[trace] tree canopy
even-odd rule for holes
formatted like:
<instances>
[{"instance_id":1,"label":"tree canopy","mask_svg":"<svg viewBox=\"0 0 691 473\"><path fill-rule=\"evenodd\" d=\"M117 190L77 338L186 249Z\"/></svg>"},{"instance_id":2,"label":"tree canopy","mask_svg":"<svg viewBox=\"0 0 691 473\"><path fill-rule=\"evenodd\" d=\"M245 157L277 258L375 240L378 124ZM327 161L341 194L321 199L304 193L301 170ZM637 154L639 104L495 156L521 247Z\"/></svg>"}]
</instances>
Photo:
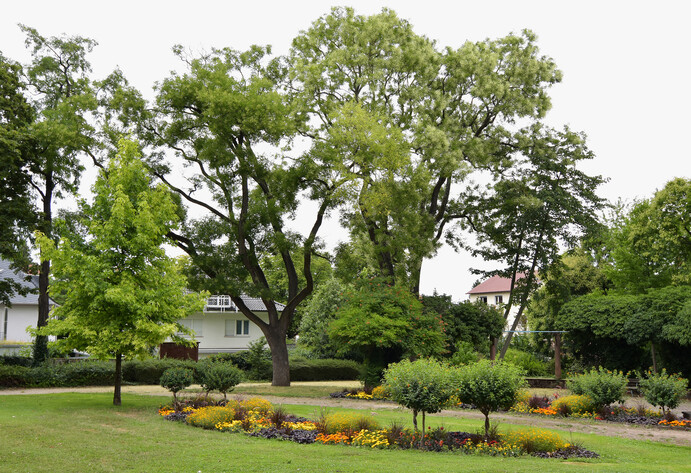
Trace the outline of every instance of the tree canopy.
<instances>
[{"instance_id":1,"label":"tree canopy","mask_svg":"<svg viewBox=\"0 0 691 473\"><path fill-rule=\"evenodd\" d=\"M49 324L39 332L58 336L57 344L63 348L83 350L98 358L116 358L116 370L114 404L120 405L121 357L146 356L168 337L183 343L189 343L176 334L188 332L177 321L203 308L203 295L185 293L186 281L177 262L166 255L161 245L167 241L166 234L177 226L176 206L164 187L152 188L146 170L140 161L136 142L122 141L119 155L100 174L93 188L95 196L92 204L81 202L83 231L61 239L57 245L45 235L38 237L43 258L52 258L55 281L50 290L62 294L64 303L54 308Z\"/></svg>"}]
</instances>

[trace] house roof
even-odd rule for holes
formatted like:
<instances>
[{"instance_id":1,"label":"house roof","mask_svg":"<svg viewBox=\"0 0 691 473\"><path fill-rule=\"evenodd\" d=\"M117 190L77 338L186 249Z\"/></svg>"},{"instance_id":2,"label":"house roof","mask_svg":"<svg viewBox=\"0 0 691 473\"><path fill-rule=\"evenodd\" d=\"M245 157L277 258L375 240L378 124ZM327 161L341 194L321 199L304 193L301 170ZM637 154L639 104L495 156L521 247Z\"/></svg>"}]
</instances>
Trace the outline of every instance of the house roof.
<instances>
[{"instance_id":1,"label":"house roof","mask_svg":"<svg viewBox=\"0 0 691 473\"><path fill-rule=\"evenodd\" d=\"M11 262L0 258L0 279L9 279L19 284L26 289L33 291L33 293L27 293L26 295L14 294L10 297L10 303L13 305L17 304L24 305L38 305L38 295L37 291L38 285L38 277L29 276L31 280L27 281L27 275L20 271L11 268Z\"/></svg>"},{"instance_id":2,"label":"house roof","mask_svg":"<svg viewBox=\"0 0 691 473\"><path fill-rule=\"evenodd\" d=\"M243 301L248 308L253 311L267 311L267 307L260 298L255 298L244 295L241 296ZM281 311L285 308L285 305L277 302L275 302L276 310Z\"/></svg>"},{"instance_id":3,"label":"house roof","mask_svg":"<svg viewBox=\"0 0 691 473\"><path fill-rule=\"evenodd\" d=\"M484 281L473 288L466 294L504 293L511 292L511 278L508 278L495 275ZM525 273L517 273L516 276L517 281L525 277ZM536 273L536 279L537 277L537 271ZM539 284L539 278L537 280Z\"/></svg>"}]
</instances>

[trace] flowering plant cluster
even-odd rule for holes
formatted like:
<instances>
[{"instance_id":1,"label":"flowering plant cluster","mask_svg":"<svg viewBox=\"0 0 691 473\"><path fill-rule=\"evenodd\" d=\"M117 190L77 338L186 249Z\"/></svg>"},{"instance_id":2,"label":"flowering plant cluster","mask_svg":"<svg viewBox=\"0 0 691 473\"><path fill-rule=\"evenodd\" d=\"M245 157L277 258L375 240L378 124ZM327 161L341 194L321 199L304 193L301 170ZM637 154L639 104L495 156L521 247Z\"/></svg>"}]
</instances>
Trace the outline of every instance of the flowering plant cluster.
<instances>
[{"instance_id":1,"label":"flowering plant cluster","mask_svg":"<svg viewBox=\"0 0 691 473\"><path fill-rule=\"evenodd\" d=\"M657 424L667 426L684 427L691 428L691 420L662 420Z\"/></svg>"},{"instance_id":2,"label":"flowering plant cluster","mask_svg":"<svg viewBox=\"0 0 691 473\"><path fill-rule=\"evenodd\" d=\"M478 454L508 457L537 452L548 453L570 446L555 433L533 430L515 434L511 433L488 438L478 434L448 431L442 427L428 428L426 432L405 428L395 424L386 429L380 428L371 416L344 413L324 414L315 421L295 417L285 412L281 407L275 408L269 402L259 398L253 398L244 401L230 400L226 405L216 406L187 407L183 410L186 416L167 407L160 408L158 412L167 419L184 421L190 425L232 433L244 433L250 436L288 440L300 443L320 443L326 445L343 445L376 449L405 449L418 448L428 451L454 451L467 454Z\"/></svg>"}]
</instances>

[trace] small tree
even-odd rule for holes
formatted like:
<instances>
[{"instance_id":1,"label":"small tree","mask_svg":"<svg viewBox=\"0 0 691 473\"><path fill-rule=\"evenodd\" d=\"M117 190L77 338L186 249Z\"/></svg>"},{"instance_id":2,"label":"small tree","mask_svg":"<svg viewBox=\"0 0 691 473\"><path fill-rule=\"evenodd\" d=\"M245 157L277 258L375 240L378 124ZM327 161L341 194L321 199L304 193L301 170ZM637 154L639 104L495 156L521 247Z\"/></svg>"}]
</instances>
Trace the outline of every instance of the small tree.
<instances>
[{"instance_id":1,"label":"small tree","mask_svg":"<svg viewBox=\"0 0 691 473\"><path fill-rule=\"evenodd\" d=\"M241 382L242 374L241 370L230 363L221 363L212 363L205 366L202 371L201 376L201 383L202 387L206 392L208 398L209 391L218 391L224 395L224 400L227 400L227 393L230 392Z\"/></svg>"},{"instance_id":2,"label":"small tree","mask_svg":"<svg viewBox=\"0 0 691 473\"><path fill-rule=\"evenodd\" d=\"M178 222L176 207L165 188L152 188L148 174L139 160L137 143L121 139L119 155L100 174L93 188L95 195L93 204L80 203L81 215L73 233L56 244L46 236L38 235L42 260L52 259L55 279L52 291L64 298L64 303L54 309L50 323L36 333L43 335L57 335L59 348L84 350L97 358L115 358L115 382L113 404L121 405L122 357L149 356L152 349L168 338L187 345L191 341L178 336L180 332L191 333L177 321L203 308L205 294L185 294L186 281L176 260L169 258L161 246L168 241L166 235Z\"/></svg>"},{"instance_id":3,"label":"small tree","mask_svg":"<svg viewBox=\"0 0 691 473\"><path fill-rule=\"evenodd\" d=\"M628 381L627 377L623 372L614 370L612 371L599 367L597 370L593 368L591 371L576 376L567 383L568 388L576 394L581 395L586 395L591 398L598 409L615 402L623 402L623 398L626 392L626 388Z\"/></svg>"},{"instance_id":4,"label":"small tree","mask_svg":"<svg viewBox=\"0 0 691 473\"><path fill-rule=\"evenodd\" d=\"M675 375L668 375L664 368L661 373L657 374L647 372L647 378L641 378L640 383L641 390L646 399L649 403L662 409L663 415L671 409L676 408L687 393L688 380Z\"/></svg>"},{"instance_id":5,"label":"small tree","mask_svg":"<svg viewBox=\"0 0 691 473\"><path fill-rule=\"evenodd\" d=\"M173 393L175 406L177 406L177 400L176 393L190 386L194 381L194 374L192 370L187 368L175 367L177 368L169 368L163 372L160 378L160 385Z\"/></svg>"},{"instance_id":6,"label":"small tree","mask_svg":"<svg viewBox=\"0 0 691 473\"><path fill-rule=\"evenodd\" d=\"M509 409L515 402L521 389L525 387L526 383L519 368L511 364L499 362L493 363L488 360L482 360L476 363L461 367L456 372L456 378L455 382L459 398L466 403L474 404L485 416L485 437L489 435L490 424L489 419L489 413L501 409Z\"/></svg>"},{"instance_id":7,"label":"small tree","mask_svg":"<svg viewBox=\"0 0 691 473\"><path fill-rule=\"evenodd\" d=\"M411 362L407 359L391 365L384 371L384 384L392 400L413 411L413 423L417 431L417 413L422 411L422 429L421 446L425 430L425 413L437 413L449 405L454 392L451 386L452 370L446 365L432 359L422 359Z\"/></svg>"}]
</instances>

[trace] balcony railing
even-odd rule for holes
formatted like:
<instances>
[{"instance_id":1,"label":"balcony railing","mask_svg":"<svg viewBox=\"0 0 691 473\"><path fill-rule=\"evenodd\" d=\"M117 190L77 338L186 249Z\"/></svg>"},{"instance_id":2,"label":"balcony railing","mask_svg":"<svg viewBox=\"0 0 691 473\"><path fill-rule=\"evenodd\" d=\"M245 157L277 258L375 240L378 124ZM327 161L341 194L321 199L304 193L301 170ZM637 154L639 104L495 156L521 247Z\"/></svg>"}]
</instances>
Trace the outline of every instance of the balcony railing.
<instances>
[{"instance_id":1,"label":"balcony railing","mask_svg":"<svg viewBox=\"0 0 691 473\"><path fill-rule=\"evenodd\" d=\"M237 311L237 309L232 302L230 296L226 295L212 295L207 299L207 303L204 309L205 312L230 311Z\"/></svg>"}]
</instances>

